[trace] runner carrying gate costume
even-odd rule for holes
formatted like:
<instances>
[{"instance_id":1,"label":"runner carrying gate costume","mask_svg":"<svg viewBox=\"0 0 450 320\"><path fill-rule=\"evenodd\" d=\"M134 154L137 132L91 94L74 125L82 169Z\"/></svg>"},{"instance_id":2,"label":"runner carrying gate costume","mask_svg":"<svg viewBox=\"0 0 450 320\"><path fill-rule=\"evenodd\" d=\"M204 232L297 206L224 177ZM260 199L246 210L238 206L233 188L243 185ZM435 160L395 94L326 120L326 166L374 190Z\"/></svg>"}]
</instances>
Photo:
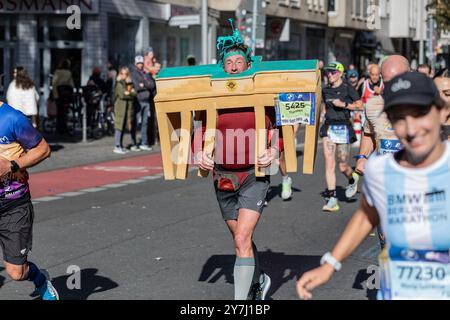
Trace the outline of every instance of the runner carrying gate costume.
<instances>
[{"instance_id":1,"label":"runner carrying gate costume","mask_svg":"<svg viewBox=\"0 0 450 320\"><path fill-rule=\"evenodd\" d=\"M13 280L20 281L26 280L33 281L37 291L43 300L58 300L58 294L49 280L48 274L31 262L27 261L28 254L32 248L32 232L34 215L28 183L28 175L26 169L35 165L50 156L50 148L39 132L33 126L27 117L7 104L0 102L0 238L0 245L3 252L3 258L6 271Z\"/></svg>"},{"instance_id":2,"label":"runner carrying gate costume","mask_svg":"<svg viewBox=\"0 0 450 320\"><path fill-rule=\"evenodd\" d=\"M346 194L348 198L352 197L356 192L356 188L359 178L348 164L351 144L357 141L356 135L350 120L351 116L350 111L362 109L362 103L357 92L347 81L343 81L342 77L344 72L344 68L342 64L338 62L334 62L329 64L325 69L329 82L328 86L323 89L323 95L325 106L323 110L325 113L325 120L320 130L320 136L323 140L327 189L325 197L328 203L323 207L324 211L334 212L339 210L336 192L336 175L335 171L336 161L335 159L337 154L340 171L350 180L346 190Z\"/></svg>"},{"instance_id":3,"label":"runner carrying gate costume","mask_svg":"<svg viewBox=\"0 0 450 320\"><path fill-rule=\"evenodd\" d=\"M268 176L259 178L255 176L254 165L254 157L256 144L255 127L255 114L253 108L239 108L218 111L217 130L217 139L213 156L209 155L204 150L196 150L195 146L202 146L205 129L205 114L201 113L202 127L198 127L195 131L193 142L195 161L202 170L213 171L214 187L221 212L233 238L237 256L234 267L235 300L264 300L270 287L271 280L269 276L260 270L257 249L252 239L254 231L264 208L264 204L270 181ZM223 66L225 72L232 74L238 74L251 67L252 58L250 49L243 44L239 31L234 30L233 36L225 37L219 37L217 46L220 53L220 62ZM262 168L269 167L278 156L282 147L281 143L273 145L272 140L277 138L274 111L270 116L268 111L266 115L266 124L268 145L264 154L258 158L258 166ZM243 134L247 137L244 144L237 144L237 136ZM230 136L235 143L230 144Z\"/></svg>"},{"instance_id":4,"label":"runner carrying gate costume","mask_svg":"<svg viewBox=\"0 0 450 320\"><path fill-rule=\"evenodd\" d=\"M385 86L385 110L403 149L394 154L372 155L367 164L360 207L353 216L333 251L324 255L321 261L322 266L305 273L297 283L297 292L302 299L312 298L310 291L316 287L327 282L334 272L341 268L341 262L353 253L375 226L381 223L386 239L386 247L380 256L381 278L381 288L378 293L378 299L450 299L450 196L450 143L441 141L439 127L449 119L450 109L440 97L437 89L432 80L422 74L415 72L409 72L396 77Z\"/></svg>"}]
</instances>

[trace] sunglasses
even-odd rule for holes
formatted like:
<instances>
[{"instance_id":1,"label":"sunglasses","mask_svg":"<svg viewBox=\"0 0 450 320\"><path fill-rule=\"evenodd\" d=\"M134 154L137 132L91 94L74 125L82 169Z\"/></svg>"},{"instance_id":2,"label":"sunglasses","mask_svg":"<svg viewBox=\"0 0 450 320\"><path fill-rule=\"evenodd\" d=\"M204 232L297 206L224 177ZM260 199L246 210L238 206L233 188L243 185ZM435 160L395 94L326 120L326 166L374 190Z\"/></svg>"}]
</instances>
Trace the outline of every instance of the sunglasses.
<instances>
[{"instance_id":1,"label":"sunglasses","mask_svg":"<svg viewBox=\"0 0 450 320\"><path fill-rule=\"evenodd\" d=\"M325 74L327 75L332 74L330 75L334 75L340 72L337 70L325 70Z\"/></svg>"}]
</instances>

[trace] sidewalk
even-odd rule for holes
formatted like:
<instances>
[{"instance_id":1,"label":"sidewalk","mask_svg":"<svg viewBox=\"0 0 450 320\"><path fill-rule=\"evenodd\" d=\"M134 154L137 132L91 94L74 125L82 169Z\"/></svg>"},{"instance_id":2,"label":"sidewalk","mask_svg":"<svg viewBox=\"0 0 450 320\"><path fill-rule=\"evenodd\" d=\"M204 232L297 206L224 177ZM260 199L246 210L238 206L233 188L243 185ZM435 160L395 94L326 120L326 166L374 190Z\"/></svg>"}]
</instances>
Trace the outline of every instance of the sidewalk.
<instances>
[{"instance_id":1,"label":"sidewalk","mask_svg":"<svg viewBox=\"0 0 450 320\"><path fill-rule=\"evenodd\" d=\"M55 137L45 137L51 147L52 151L51 157L35 167L28 170L31 174L41 172L74 167L83 165L116 160L125 159L152 154L160 154L160 149L158 144L152 151L138 152L130 152L124 155L121 155L113 153L114 143L114 137L105 137L98 140L92 140L85 143L75 140L66 139L64 140L60 139L56 140ZM131 139L129 135L125 135L124 140L124 147L131 143Z\"/></svg>"}]
</instances>

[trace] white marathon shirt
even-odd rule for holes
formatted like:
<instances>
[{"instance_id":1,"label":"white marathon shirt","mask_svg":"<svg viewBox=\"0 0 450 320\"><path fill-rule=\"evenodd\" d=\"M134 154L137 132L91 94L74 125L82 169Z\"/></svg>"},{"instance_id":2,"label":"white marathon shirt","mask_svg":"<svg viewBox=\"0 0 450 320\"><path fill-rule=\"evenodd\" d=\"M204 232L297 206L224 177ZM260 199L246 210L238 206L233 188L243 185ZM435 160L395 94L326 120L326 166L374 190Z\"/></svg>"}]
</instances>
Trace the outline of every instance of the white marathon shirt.
<instances>
[{"instance_id":1,"label":"white marathon shirt","mask_svg":"<svg viewBox=\"0 0 450 320\"><path fill-rule=\"evenodd\" d=\"M393 154L379 155L372 155L366 165L365 177L363 187L363 191L369 205L376 208L380 218L381 226L387 242L387 252L390 262L395 261L396 265L389 265L390 278L387 298L442 298L450 299L450 265L449 260L450 238L450 142L446 141L445 146L445 152L439 160L426 168L414 169L402 167L395 160ZM437 286L445 282L446 286L436 295L436 286L430 284L434 282ZM402 260L417 262L411 265L413 272L409 272L409 266ZM429 259L435 257L438 250L438 260ZM427 295L420 297L420 293ZM428 289L433 291L427 293Z\"/></svg>"}]
</instances>

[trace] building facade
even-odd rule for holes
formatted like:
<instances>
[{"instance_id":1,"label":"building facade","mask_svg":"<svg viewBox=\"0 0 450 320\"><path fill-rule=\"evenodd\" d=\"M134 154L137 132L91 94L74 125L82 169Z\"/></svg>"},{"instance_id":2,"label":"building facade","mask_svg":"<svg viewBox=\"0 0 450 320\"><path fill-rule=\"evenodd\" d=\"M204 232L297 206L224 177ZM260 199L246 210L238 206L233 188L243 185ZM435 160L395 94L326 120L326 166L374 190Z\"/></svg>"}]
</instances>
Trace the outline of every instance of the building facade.
<instances>
[{"instance_id":1,"label":"building facade","mask_svg":"<svg viewBox=\"0 0 450 320\"><path fill-rule=\"evenodd\" d=\"M86 83L94 67L99 67L105 72L109 61L116 67L132 64L136 54L151 46L163 67L186 65L188 56L194 56L199 64L201 60L201 0L0 0L0 96L10 81L10 70L17 65L25 66L45 96L49 94L50 77L60 62L69 58L75 83L82 86ZM325 61L339 60L346 66L353 63L362 70L367 62L380 59L384 54L401 53L412 59L417 58L419 33L426 34L425 0L256 0L258 7L256 53L266 60L321 59ZM215 44L217 36L231 33L228 18L235 19L248 39L252 16L253 0L208 0L208 39L207 62L216 63L216 51ZM81 9L81 29L68 29L67 24L68 17L67 8L74 3Z\"/></svg>"},{"instance_id":2,"label":"building facade","mask_svg":"<svg viewBox=\"0 0 450 320\"><path fill-rule=\"evenodd\" d=\"M373 18L377 15L374 11L379 5L379 0L329 0L328 7L328 27L327 42L330 44L328 50L328 61L337 60L341 62L345 65L354 64L362 71L365 65L370 61L375 60L375 53L377 44L377 40L374 34Z\"/></svg>"},{"instance_id":3,"label":"building facade","mask_svg":"<svg viewBox=\"0 0 450 320\"><path fill-rule=\"evenodd\" d=\"M184 4L195 4L191 7L180 6L176 3L159 2L140 0L33 0L28 1L18 0L0 0L0 95L4 92L11 79L11 70L18 65L24 66L44 95L48 96L51 74L64 59L70 59L74 81L77 86L85 85L94 67L99 67L106 73L108 61L116 67L133 64L135 55L152 46L160 62L165 66L182 65L189 54L200 56L200 24L199 19L192 21L192 16L198 15L199 8L195 6L196 1L177 1ZM73 4L81 8L81 29L69 29L67 23L72 14L67 14L67 8Z\"/></svg>"}]
</instances>

